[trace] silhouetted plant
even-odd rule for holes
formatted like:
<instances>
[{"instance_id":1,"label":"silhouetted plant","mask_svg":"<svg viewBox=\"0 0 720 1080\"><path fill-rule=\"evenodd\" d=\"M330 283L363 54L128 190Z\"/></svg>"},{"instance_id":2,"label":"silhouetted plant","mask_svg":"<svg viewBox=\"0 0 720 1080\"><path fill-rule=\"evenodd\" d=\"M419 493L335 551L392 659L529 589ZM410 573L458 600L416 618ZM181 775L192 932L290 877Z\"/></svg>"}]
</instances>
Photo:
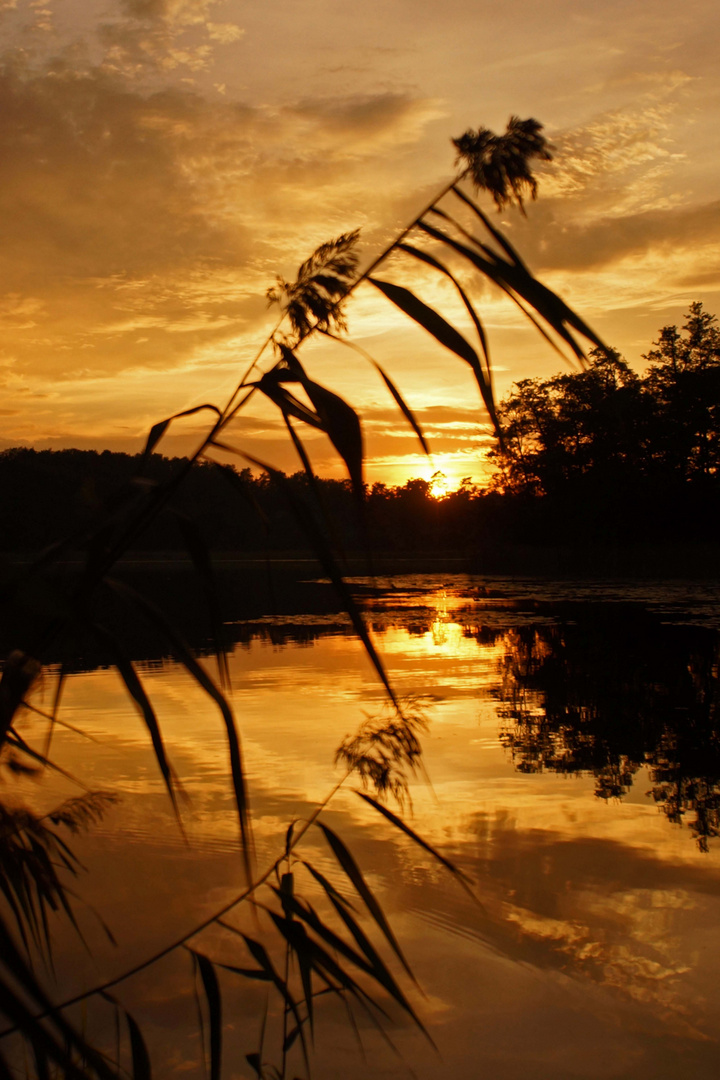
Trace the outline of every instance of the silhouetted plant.
<instances>
[{"instance_id":1,"label":"silhouetted plant","mask_svg":"<svg viewBox=\"0 0 720 1080\"><path fill-rule=\"evenodd\" d=\"M295 281L291 283L281 277L277 277L277 285L267 290L268 303L279 303L297 339L303 338L313 330L343 332L347 330L343 304L356 273L358 261L357 246L360 230L354 230L320 246L300 267Z\"/></svg>"},{"instance_id":2,"label":"silhouetted plant","mask_svg":"<svg viewBox=\"0 0 720 1080\"><path fill-rule=\"evenodd\" d=\"M514 201L524 213L523 192L528 191L532 199L536 199L538 184L532 172L531 160L551 161L552 157L548 143L542 134L542 125L532 118L525 120L513 115L509 121L506 133L498 136L488 129L469 130L458 138L452 140L458 152L456 161L466 165L470 178L477 189L489 190L499 210Z\"/></svg>"},{"instance_id":3,"label":"silhouetted plant","mask_svg":"<svg viewBox=\"0 0 720 1080\"><path fill-rule=\"evenodd\" d=\"M218 968L269 983L283 1002L281 1061L266 1064L262 1048L247 1058L258 1076L287 1077L289 1051L296 1042L306 1051L306 1031L313 1026L316 997L332 993L376 1020L382 1016L378 994L387 995L422 1028L402 989L362 927L342 890L350 885L401 966L410 971L378 901L344 842L319 817L337 788L354 773L379 796L405 797L407 770L419 766L422 714L397 699L352 592L343 578L299 424L325 433L344 462L359 506L364 496L362 427L355 408L309 376L297 353L313 332L335 335L346 330L345 303L356 287L367 281L446 349L469 366L499 439L502 435L495 404L487 338L476 304L445 258L493 282L521 308L548 341L561 341L583 362L582 338L601 348L601 340L557 295L539 283L507 240L458 184L466 173L501 206L537 190L530 163L550 157L538 121L511 119L506 135L495 137L482 130L454 140L465 167L362 273L357 276L356 231L321 245L300 268L294 283L280 278L267 294L289 320L292 335L271 334L223 408L206 402L159 421L149 433L137 476L71 536L57 541L1 589L0 601L27 615L0 682L0 738L33 757L15 725L46 654L61 641L69 641L48 723L55 724L60 692L72 664L72 643L80 633L101 641L143 718L170 799L175 807L177 784L153 704L123 644L95 612L95 599L103 593L153 627L217 708L225 730L247 879L243 892L192 931L113 980L62 1003L50 1003L4 926L0 926L3 966L9 977L0 986L0 1004L13 1030L22 1033L32 1046L38 1078L47 1076L49 1062L69 1076L115 1077L124 1069L119 1061L109 1062L64 1020L64 1010L81 999L100 998L125 1021L132 1075L141 1080L150 1075L150 1060L139 1025L110 992L115 986L179 948L188 949L208 1007L211 1079L221 1076L222 999ZM171 505L194 466L217 448L263 470L279 491L333 584L391 702L387 717L368 720L357 736L344 742L338 753L347 773L308 820L289 827L282 854L261 874L254 868L249 797L237 726L224 686L225 668L221 629L214 601L214 576L207 546L190 518L174 515L206 596L215 631L218 681L199 662L172 621L147 595L114 576L116 564ZM306 474L307 490L300 493L277 469L229 443L233 421L258 392L277 407ZM378 265L397 252L422 262L452 282L473 324L473 344L445 317L404 286L374 276ZM153 453L175 419L209 413L210 425L195 454L166 478L155 480L150 473ZM264 943L241 932L225 919L230 910L249 900L266 915L285 955L284 969L278 969ZM342 887L332 883L305 859L299 872L296 850L310 827L320 828L338 865ZM210 926L221 929L242 947L237 965L214 961L194 941ZM385 819L468 886L461 871L366 791L357 793ZM45 573L70 550L85 550L81 571L68 588ZM307 873L323 888L333 920L315 912L298 890L297 873ZM425 446L420 427L395 384L380 370L386 387ZM439 204L446 196L484 232L482 240ZM241 477L227 466L221 472L235 494L247 495ZM43 888L43 859L27 889ZM274 359L264 372L259 364L270 346ZM297 963L298 979L290 985L291 958ZM0 1071L8 1073L7 1061L0 1055ZM292 391L302 389L309 404Z\"/></svg>"}]
</instances>

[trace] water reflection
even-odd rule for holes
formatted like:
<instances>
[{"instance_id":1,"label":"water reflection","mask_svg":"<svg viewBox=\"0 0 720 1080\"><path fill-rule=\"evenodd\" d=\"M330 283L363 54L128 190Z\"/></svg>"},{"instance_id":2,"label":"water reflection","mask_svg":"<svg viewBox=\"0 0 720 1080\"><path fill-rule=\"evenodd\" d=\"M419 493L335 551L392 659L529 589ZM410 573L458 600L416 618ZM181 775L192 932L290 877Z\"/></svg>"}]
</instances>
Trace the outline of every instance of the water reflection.
<instances>
[{"instance_id":1,"label":"water reflection","mask_svg":"<svg viewBox=\"0 0 720 1080\"><path fill-rule=\"evenodd\" d=\"M618 799L628 794L639 771L648 766L651 785L650 794L672 823L686 821L703 851L711 838L717 837L720 824L720 725L717 633L701 628L664 625L630 608L623 611L596 609L578 611L576 620L565 619L559 626L517 628L505 635L505 653L501 666L502 682L496 691L504 724L501 737L519 771L529 773L547 770L567 774L591 774L595 779L595 794L602 799Z\"/></svg>"},{"instance_id":2,"label":"water reflection","mask_svg":"<svg viewBox=\"0 0 720 1080\"><path fill-rule=\"evenodd\" d=\"M707 628L665 624L645 607L551 595L529 584L522 595L493 595L487 584L414 580L365 597L366 612L398 693L432 702L424 759L432 784L412 783L413 827L477 881L482 911L403 835L388 828L350 791L334 800L328 819L367 871L428 997L412 996L445 1059L435 1059L402 1027L396 1041L418 1077L505 1080L597 1077L710 1080L718 1074L720 1012L715 994L720 913L720 868L714 798L717 783L717 632ZM174 663L157 659L142 666L142 677L160 718L174 767L193 799L184 815L189 847L178 833L141 723L114 672L102 669L69 679L64 701L66 719L100 739L89 746L74 732L57 733L56 760L95 787L111 787L125 797L78 852L91 870L82 892L112 926L125 954L138 958L225 902L241 881L225 739L217 712ZM292 613L234 621L230 668L251 788L259 863L276 855L290 820L307 816L338 779L334 752L384 701L366 656L335 612ZM179 1037L178 1007L188 1007L189 993L174 967L134 992L157 1057L186 1072L197 1066L197 1044ZM317 1077L359 1079L369 1071L357 1058L340 1018L327 1016L319 1035ZM264 997L246 986L228 1010L236 1030L228 1035L241 1062L262 1020ZM115 972L122 961L90 931L93 959L56 961L72 986L97 982L97 970ZM18 777L17 792L48 806L64 793L61 777L41 789ZM374 1043L370 1051L373 1077L399 1076L397 1061ZM319 840L310 840L306 857L328 874L333 867ZM688 831L668 823L683 815L708 851L699 852ZM40 721L29 722L29 735L41 735Z\"/></svg>"}]
</instances>

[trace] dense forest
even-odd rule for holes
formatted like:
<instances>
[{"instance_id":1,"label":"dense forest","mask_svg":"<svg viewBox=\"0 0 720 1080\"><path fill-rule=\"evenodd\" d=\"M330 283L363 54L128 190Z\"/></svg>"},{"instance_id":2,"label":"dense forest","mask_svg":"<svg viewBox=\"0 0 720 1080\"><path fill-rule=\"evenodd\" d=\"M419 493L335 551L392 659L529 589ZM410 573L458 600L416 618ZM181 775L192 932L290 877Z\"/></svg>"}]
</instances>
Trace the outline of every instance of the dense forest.
<instances>
[{"instance_id":1,"label":"dense forest","mask_svg":"<svg viewBox=\"0 0 720 1080\"><path fill-rule=\"evenodd\" d=\"M720 520L720 335L715 318L694 302L682 327L665 326L647 356L646 372L639 376L617 352L594 349L585 369L519 382L498 408L505 444L492 452L495 476L484 489L464 480L458 490L436 499L427 480L415 479L398 488L379 483L367 488L364 509L360 515L349 482L319 478L310 486L304 473L277 479L206 462L198 464L178 492L173 508L138 541L140 551L174 551L186 546L186 521L198 522L211 549L222 553L300 552L306 546L291 504L299 499L318 506L340 548L347 551L475 553L517 544L530 547L716 542ZM0 487L4 524L0 543L7 552L35 552L61 535L79 533L109 500L130 498L142 456L78 450L44 451L15 447L0 454ZM178 468L179 460L153 455L142 463L143 484L162 483Z\"/></svg>"}]
</instances>

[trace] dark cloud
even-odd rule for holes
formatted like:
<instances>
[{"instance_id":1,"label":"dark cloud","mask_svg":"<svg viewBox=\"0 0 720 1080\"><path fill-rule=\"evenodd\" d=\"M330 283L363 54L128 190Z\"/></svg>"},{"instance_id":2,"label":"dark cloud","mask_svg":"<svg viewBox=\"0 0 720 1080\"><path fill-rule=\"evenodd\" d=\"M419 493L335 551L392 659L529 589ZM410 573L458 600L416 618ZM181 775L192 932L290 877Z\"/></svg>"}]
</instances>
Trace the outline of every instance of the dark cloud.
<instances>
[{"instance_id":1,"label":"dark cloud","mask_svg":"<svg viewBox=\"0 0 720 1080\"><path fill-rule=\"evenodd\" d=\"M331 136L348 137L350 141L342 144L343 151L353 153L353 141L388 136L401 140L404 134L415 133L418 125L426 122L433 113L438 113L437 105L427 100L420 100L406 93L385 92L338 99L330 98L302 101L288 108L286 114L309 120L321 127Z\"/></svg>"},{"instance_id":2,"label":"dark cloud","mask_svg":"<svg viewBox=\"0 0 720 1080\"><path fill-rule=\"evenodd\" d=\"M720 201L697 205L647 211L608 217L588 223L563 221L563 204L554 200L531 210L533 222L522 241L523 252L539 272L556 269L579 270L608 266L629 255L640 255L654 251L693 252L720 240Z\"/></svg>"}]
</instances>

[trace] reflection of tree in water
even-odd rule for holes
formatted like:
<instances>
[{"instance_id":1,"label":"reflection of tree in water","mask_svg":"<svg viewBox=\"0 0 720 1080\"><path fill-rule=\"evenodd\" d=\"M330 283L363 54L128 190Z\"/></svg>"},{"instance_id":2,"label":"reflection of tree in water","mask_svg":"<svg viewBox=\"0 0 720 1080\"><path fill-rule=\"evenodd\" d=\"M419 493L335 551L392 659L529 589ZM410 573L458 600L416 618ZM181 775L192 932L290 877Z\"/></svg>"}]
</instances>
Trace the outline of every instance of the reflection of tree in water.
<instances>
[{"instance_id":1,"label":"reflection of tree in water","mask_svg":"<svg viewBox=\"0 0 720 1080\"><path fill-rule=\"evenodd\" d=\"M517 628L508 632L499 689L500 713L505 722L501 737L519 771L595 775L598 798L620 798L629 791L638 770L647 765L652 785L650 793L671 821L681 823L689 813L695 815L688 823L702 850L707 850L709 839L720 835L720 694L718 682L719 634L697 627L663 625L631 608L574 610L561 625Z\"/></svg>"}]
</instances>

